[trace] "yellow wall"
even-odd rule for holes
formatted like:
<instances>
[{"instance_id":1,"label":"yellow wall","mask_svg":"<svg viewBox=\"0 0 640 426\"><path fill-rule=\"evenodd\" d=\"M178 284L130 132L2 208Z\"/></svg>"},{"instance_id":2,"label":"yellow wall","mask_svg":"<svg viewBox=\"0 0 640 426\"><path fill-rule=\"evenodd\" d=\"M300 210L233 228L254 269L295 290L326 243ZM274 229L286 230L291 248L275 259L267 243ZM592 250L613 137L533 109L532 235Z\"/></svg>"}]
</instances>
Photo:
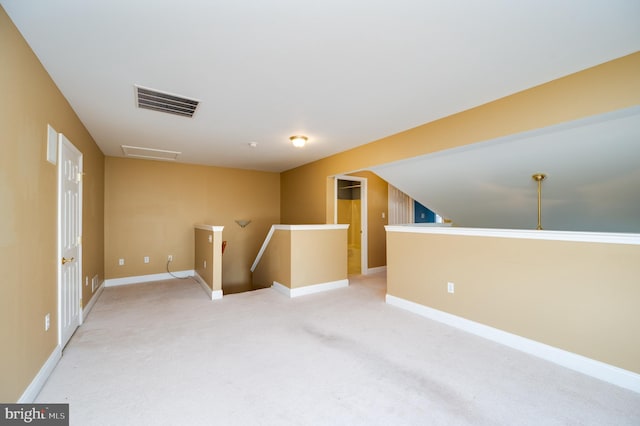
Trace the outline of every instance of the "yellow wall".
<instances>
[{"instance_id":1,"label":"yellow wall","mask_svg":"<svg viewBox=\"0 0 640 426\"><path fill-rule=\"evenodd\" d=\"M337 200L338 208L337 207L338 215L338 224L351 224L348 230L348 242L349 246L360 247L360 241L361 215L361 200L359 199L354 200L344 199Z\"/></svg>"},{"instance_id":2,"label":"yellow wall","mask_svg":"<svg viewBox=\"0 0 640 426\"><path fill-rule=\"evenodd\" d=\"M314 162L282 173L281 180L281 218L283 223L326 223L328 211L327 177L429 153L552 125L640 104L640 53L635 53L480 106Z\"/></svg>"},{"instance_id":3,"label":"yellow wall","mask_svg":"<svg viewBox=\"0 0 640 426\"><path fill-rule=\"evenodd\" d=\"M194 262L194 270L205 282L212 291L213 289L214 278L213 274L214 268L213 230L195 229L194 232L195 243Z\"/></svg>"},{"instance_id":4,"label":"yellow wall","mask_svg":"<svg viewBox=\"0 0 640 426\"><path fill-rule=\"evenodd\" d=\"M333 229L329 230L292 231L291 236L291 271L291 288L295 288L347 279L347 229Z\"/></svg>"},{"instance_id":5,"label":"yellow wall","mask_svg":"<svg viewBox=\"0 0 640 426\"><path fill-rule=\"evenodd\" d=\"M0 401L9 402L18 400L57 345L57 167L46 160L47 123L63 134L83 153L85 176L83 191L83 301L85 306L92 296L90 287L84 287L84 277L98 275L100 281L104 278L103 263L103 217L104 157L83 125L2 8L0 6L0 51L2 55L0 70L0 137L3 151L0 157L0 268L2 275L0 282L0 386ZM44 316L51 313L51 329L44 332Z\"/></svg>"},{"instance_id":6,"label":"yellow wall","mask_svg":"<svg viewBox=\"0 0 640 426\"><path fill-rule=\"evenodd\" d=\"M388 267L387 294L427 306L631 371L640 373L640 285L640 245L517 239L491 237L388 232ZM455 294L447 293L447 282L455 283Z\"/></svg>"},{"instance_id":7,"label":"yellow wall","mask_svg":"<svg viewBox=\"0 0 640 426\"><path fill-rule=\"evenodd\" d=\"M105 272L108 279L166 272L167 255L173 255L171 271L192 270L194 263L194 225L203 223L224 227L222 238L228 242L223 256L222 273L223 292L227 293L251 287L250 267L270 226L279 222L279 177L277 173L262 172L155 161L107 157L105 177ZM236 218L253 220L246 228L240 228L235 222ZM118 266L118 258L125 258L125 266ZM145 256L150 256L150 264L142 263Z\"/></svg>"}]
</instances>

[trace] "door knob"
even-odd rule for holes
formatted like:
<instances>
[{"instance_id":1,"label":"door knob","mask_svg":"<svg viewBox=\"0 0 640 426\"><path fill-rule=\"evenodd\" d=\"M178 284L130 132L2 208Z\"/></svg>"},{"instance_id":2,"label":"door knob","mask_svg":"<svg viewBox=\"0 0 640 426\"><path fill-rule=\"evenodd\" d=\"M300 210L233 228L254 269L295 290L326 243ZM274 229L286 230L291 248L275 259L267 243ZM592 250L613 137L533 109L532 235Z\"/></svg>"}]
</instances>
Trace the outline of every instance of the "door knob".
<instances>
[{"instance_id":1,"label":"door knob","mask_svg":"<svg viewBox=\"0 0 640 426\"><path fill-rule=\"evenodd\" d=\"M64 257L62 259L62 263L63 265L70 262L74 261L74 257L72 257L69 259L68 259Z\"/></svg>"}]
</instances>

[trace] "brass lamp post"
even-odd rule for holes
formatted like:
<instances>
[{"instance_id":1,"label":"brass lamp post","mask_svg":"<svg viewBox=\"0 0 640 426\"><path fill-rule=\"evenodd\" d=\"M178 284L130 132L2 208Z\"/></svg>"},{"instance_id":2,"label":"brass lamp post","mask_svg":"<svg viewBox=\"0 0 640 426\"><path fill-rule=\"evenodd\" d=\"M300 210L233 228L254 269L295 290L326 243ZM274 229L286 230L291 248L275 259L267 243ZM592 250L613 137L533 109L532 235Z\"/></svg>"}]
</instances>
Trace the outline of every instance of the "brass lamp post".
<instances>
[{"instance_id":1,"label":"brass lamp post","mask_svg":"<svg viewBox=\"0 0 640 426\"><path fill-rule=\"evenodd\" d=\"M533 175L532 174L532 179L537 182L538 207L537 214L538 212L538 217L537 230L542 230L541 217L541 188L542 182L546 177L546 175L541 173L537 173Z\"/></svg>"}]
</instances>

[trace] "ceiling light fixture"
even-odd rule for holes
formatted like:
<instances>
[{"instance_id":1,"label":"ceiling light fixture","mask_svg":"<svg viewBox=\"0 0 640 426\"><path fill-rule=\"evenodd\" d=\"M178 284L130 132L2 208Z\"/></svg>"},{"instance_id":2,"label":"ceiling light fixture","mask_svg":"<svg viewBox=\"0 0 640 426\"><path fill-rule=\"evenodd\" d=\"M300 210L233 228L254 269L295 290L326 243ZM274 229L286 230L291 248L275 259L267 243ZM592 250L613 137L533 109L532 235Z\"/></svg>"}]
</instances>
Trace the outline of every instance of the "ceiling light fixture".
<instances>
[{"instance_id":1,"label":"ceiling light fixture","mask_svg":"<svg viewBox=\"0 0 640 426\"><path fill-rule=\"evenodd\" d=\"M308 139L306 136L298 135L294 136L292 136L289 138L292 143L294 147L298 147L299 148L304 147Z\"/></svg>"}]
</instances>

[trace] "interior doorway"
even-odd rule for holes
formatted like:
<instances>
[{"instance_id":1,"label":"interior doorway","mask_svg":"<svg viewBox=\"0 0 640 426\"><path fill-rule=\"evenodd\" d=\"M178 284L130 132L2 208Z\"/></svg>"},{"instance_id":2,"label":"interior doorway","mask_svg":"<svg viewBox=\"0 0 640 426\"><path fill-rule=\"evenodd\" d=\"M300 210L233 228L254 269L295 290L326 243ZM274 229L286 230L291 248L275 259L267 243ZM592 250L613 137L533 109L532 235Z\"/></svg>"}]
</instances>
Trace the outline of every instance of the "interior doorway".
<instances>
[{"instance_id":1,"label":"interior doorway","mask_svg":"<svg viewBox=\"0 0 640 426\"><path fill-rule=\"evenodd\" d=\"M367 179L365 178L344 175L335 177L335 204L334 223L341 224L349 224L348 235L348 274L368 274L368 268L367 201Z\"/></svg>"}]
</instances>

